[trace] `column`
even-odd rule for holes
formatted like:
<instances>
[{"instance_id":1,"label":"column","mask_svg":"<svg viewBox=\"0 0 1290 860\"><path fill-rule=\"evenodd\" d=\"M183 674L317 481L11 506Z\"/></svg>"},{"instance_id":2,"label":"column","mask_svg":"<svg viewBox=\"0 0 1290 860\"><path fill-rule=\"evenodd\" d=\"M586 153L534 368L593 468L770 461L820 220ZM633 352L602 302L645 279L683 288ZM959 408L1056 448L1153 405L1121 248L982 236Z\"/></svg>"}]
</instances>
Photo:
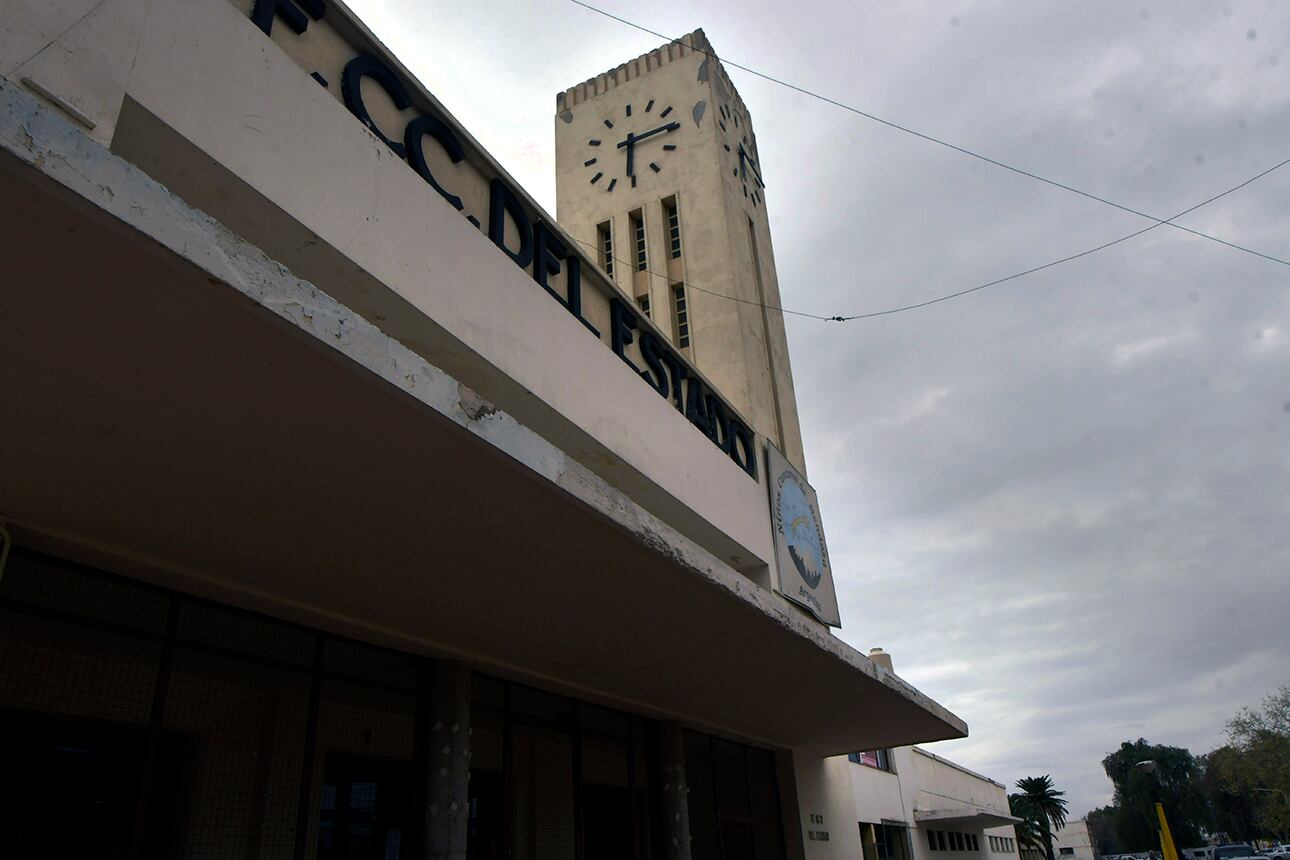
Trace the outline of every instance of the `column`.
<instances>
[{"instance_id":1,"label":"column","mask_svg":"<svg viewBox=\"0 0 1290 860\"><path fill-rule=\"evenodd\" d=\"M669 860L690 860L691 854L687 782L685 772L684 737L682 726L674 721L660 725L661 751L661 808L663 843L663 856Z\"/></svg>"},{"instance_id":2,"label":"column","mask_svg":"<svg viewBox=\"0 0 1290 860\"><path fill-rule=\"evenodd\" d=\"M467 860L468 786L470 766L471 670L463 664L453 661L435 661L431 674L431 698L429 710L428 790L428 840L426 857L430 860Z\"/></svg>"}]
</instances>

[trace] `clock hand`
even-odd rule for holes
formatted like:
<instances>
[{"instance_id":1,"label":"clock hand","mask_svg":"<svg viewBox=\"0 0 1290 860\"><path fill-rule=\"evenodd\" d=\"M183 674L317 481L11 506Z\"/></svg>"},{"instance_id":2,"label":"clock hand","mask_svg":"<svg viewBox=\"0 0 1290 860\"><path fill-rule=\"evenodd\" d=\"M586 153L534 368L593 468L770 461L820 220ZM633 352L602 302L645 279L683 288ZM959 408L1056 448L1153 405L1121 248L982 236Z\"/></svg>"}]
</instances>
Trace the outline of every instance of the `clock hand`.
<instances>
[{"instance_id":1,"label":"clock hand","mask_svg":"<svg viewBox=\"0 0 1290 860\"><path fill-rule=\"evenodd\" d=\"M634 170L633 166L634 156L634 145L636 138L634 134L629 132L625 140L618 144L618 148L626 147L626 175L634 179Z\"/></svg>"},{"instance_id":2,"label":"clock hand","mask_svg":"<svg viewBox=\"0 0 1290 860\"><path fill-rule=\"evenodd\" d=\"M741 177L746 177L745 162L752 170L756 183L759 187L764 188L764 183L757 168L757 163L745 149L742 144L739 145L740 165L740 171Z\"/></svg>"},{"instance_id":3,"label":"clock hand","mask_svg":"<svg viewBox=\"0 0 1290 860\"><path fill-rule=\"evenodd\" d=\"M657 127L641 134L635 134L629 133L628 138L616 144L618 148L629 148L636 143L647 138L658 134L672 131L680 128L680 122L675 122Z\"/></svg>"}]
</instances>

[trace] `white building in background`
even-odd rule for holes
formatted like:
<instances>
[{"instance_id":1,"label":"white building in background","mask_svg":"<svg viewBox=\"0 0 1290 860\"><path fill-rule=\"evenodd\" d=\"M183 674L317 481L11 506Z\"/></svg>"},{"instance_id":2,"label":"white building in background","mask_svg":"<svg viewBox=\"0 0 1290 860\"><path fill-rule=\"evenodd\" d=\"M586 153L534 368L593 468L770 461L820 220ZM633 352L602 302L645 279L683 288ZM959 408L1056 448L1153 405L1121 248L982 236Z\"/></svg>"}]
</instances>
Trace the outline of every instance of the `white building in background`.
<instances>
[{"instance_id":1,"label":"white building in background","mask_svg":"<svg viewBox=\"0 0 1290 860\"><path fill-rule=\"evenodd\" d=\"M851 785L865 860L1015 860L1019 855L1014 826L1018 820L1010 814L1005 785L920 748L911 746L858 752L847 757L846 775ZM877 648L870 650L869 658L886 672L892 672L891 656Z\"/></svg>"},{"instance_id":2,"label":"white building in background","mask_svg":"<svg viewBox=\"0 0 1290 860\"><path fill-rule=\"evenodd\" d=\"M1097 860L1097 852L1086 817L1067 821L1065 826L1053 833L1054 851L1059 860Z\"/></svg>"}]
</instances>

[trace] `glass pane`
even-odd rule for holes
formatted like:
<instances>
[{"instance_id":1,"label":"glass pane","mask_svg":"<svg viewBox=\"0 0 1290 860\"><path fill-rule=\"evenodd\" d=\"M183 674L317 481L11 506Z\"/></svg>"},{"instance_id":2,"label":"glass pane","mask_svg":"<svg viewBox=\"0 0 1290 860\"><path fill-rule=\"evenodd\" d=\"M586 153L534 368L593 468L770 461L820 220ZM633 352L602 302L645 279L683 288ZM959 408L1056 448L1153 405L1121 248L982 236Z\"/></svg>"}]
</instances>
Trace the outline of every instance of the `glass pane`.
<instances>
[{"instance_id":1,"label":"glass pane","mask_svg":"<svg viewBox=\"0 0 1290 860\"><path fill-rule=\"evenodd\" d=\"M712 762L709 750L709 737L693 732L685 732L685 775L689 792L688 800L691 834L691 847L693 860L720 860L720 850L716 828L717 818L715 787L712 781Z\"/></svg>"},{"instance_id":2,"label":"glass pane","mask_svg":"<svg viewBox=\"0 0 1290 860\"><path fill-rule=\"evenodd\" d=\"M714 739L713 746L716 767L717 799L719 813L724 816L751 817L751 812L746 772L742 746L720 739Z\"/></svg>"},{"instance_id":3,"label":"glass pane","mask_svg":"<svg viewBox=\"0 0 1290 860\"><path fill-rule=\"evenodd\" d=\"M582 778L584 857L588 860L622 860L632 855L632 808L628 785L628 752L625 740L618 742L584 737L582 745Z\"/></svg>"},{"instance_id":4,"label":"glass pane","mask_svg":"<svg viewBox=\"0 0 1290 860\"><path fill-rule=\"evenodd\" d=\"M782 815L779 800L774 754L769 751L748 747L747 754L749 789L752 800L752 813L755 829L755 860L781 860L784 856L784 842L782 828Z\"/></svg>"},{"instance_id":5,"label":"glass pane","mask_svg":"<svg viewBox=\"0 0 1290 860\"><path fill-rule=\"evenodd\" d=\"M290 858L294 846L298 799L310 695L310 675L305 672L291 672L260 666L245 660L224 658L180 649L175 654L171 684L165 712L165 726L175 736L184 738L184 751L172 765L185 773L187 806L182 845L174 853L187 858Z\"/></svg>"},{"instance_id":6,"label":"glass pane","mask_svg":"<svg viewBox=\"0 0 1290 860\"><path fill-rule=\"evenodd\" d=\"M516 723L513 728L512 770L514 783L511 814L513 841L512 857L518 860L570 860L574 857L575 833L573 791L572 745L568 733L538 726Z\"/></svg>"}]
</instances>

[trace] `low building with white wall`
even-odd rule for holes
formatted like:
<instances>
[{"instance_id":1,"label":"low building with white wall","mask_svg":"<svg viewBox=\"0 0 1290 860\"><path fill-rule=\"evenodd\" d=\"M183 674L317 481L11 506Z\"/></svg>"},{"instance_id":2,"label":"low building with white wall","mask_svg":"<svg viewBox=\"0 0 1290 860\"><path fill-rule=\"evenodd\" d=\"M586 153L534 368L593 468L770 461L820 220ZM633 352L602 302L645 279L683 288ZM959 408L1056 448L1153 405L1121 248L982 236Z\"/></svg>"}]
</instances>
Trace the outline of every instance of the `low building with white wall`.
<instances>
[{"instance_id":1,"label":"low building with white wall","mask_svg":"<svg viewBox=\"0 0 1290 860\"><path fill-rule=\"evenodd\" d=\"M840 860L862 854L846 752L964 736L962 720L830 634L828 614L785 581L828 582L827 556L798 438L781 318L768 306L749 318L703 309L688 347L662 326L518 185L342 2L334 0L12 0L0 23L0 392L0 756L11 791L0 809L0 856L343 858L681 858ZM716 222L680 214L696 239L708 228L755 249L728 286L740 295L775 295L762 183L753 179L748 213L725 206ZM683 135L711 144L725 111L687 112ZM660 48L682 69L708 46L691 36ZM743 198L756 147L724 163ZM792 522L774 507L789 481L799 488ZM629 87L639 62L608 73Z\"/></svg>"},{"instance_id":2,"label":"low building with white wall","mask_svg":"<svg viewBox=\"0 0 1290 860\"><path fill-rule=\"evenodd\" d=\"M1058 858L1068 858L1068 860L1096 860L1098 855L1086 817L1068 820L1065 826L1053 832L1054 851Z\"/></svg>"},{"instance_id":3,"label":"low building with white wall","mask_svg":"<svg viewBox=\"0 0 1290 860\"><path fill-rule=\"evenodd\" d=\"M844 759L854 798L856 823L861 834L865 860L1008 860L1019 856L1014 825L1018 820L1010 814L1005 785L916 746L855 752ZM881 649L871 649L870 658L883 672L892 672L892 657Z\"/></svg>"}]
</instances>

